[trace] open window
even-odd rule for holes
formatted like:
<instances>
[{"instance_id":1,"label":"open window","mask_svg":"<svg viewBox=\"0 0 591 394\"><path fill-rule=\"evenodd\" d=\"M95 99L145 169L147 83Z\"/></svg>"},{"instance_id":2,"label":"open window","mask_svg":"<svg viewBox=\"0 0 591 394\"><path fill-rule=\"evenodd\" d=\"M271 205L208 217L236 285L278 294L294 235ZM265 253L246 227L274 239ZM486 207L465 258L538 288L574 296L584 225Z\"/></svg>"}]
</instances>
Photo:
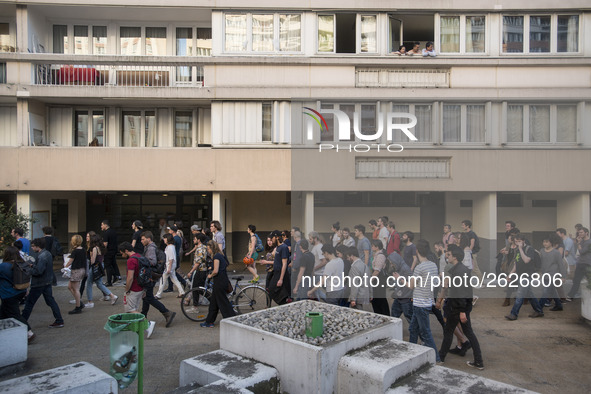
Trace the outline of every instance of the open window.
<instances>
[{"instance_id":1,"label":"open window","mask_svg":"<svg viewBox=\"0 0 591 394\"><path fill-rule=\"evenodd\" d=\"M377 14L336 13L338 14L322 14L318 15L318 53L378 53L377 32Z\"/></svg>"},{"instance_id":2,"label":"open window","mask_svg":"<svg viewBox=\"0 0 591 394\"><path fill-rule=\"evenodd\" d=\"M388 48L389 52L397 51L401 45L405 46L407 51L411 50L415 42L419 42L421 49L425 47L426 42L431 41L435 41L434 26L434 14L389 14L388 41ZM435 48L437 52L439 50Z\"/></svg>"}]
</instances>

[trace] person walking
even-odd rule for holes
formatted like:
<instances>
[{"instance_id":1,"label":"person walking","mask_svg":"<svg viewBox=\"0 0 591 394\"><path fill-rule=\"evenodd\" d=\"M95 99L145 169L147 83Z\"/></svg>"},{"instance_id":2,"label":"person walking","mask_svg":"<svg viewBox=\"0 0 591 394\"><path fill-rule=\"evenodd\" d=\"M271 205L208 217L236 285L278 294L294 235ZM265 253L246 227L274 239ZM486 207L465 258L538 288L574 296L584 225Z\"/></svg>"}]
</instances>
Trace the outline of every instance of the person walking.
<instances>
[{"instance_id":1,"label":"person walking","mask_svg":"<svg viewBox=\"0 0 591 394\"><path fill-rule=\"evenodd\" d=\"M219 247L216 241L212 240L207 243L208 253L212 256L213 262L213 271L206 277L213 281L213 292L210 301L209 309L206 321L200 324L201 327L213 328L219 311L223 318L234 317L235 313L229 300L227 294L228 287L231 286L226 269L229 264Z\"/></svg>"},{"instance_id":2,"label":"person walking","mask_svg":"<svg viewBox=\"0 0 591 394\"><path fill-rule=\"evenodd\" d=\"M81 303L80 286L81 282L86 275L86 254L82 247L82 237L77 234L71 237L71 250L69 259L65 266L67 268L71 268L71 274L68 286L68 288L74 297L76 306L74 310L67 312L70 314L80 314L85 305Z\"/></svg>"},{"instance_id":3,"label":"person walking","mask_svg":"<svg viewBox=\"0 0 591 394\"><path fill-rule=\"evenodd\" d=\"M115 230L110 227L109 221L105 219L101 223L101 228L104 232L103 237L104 245L106 249L104 260L104 264L107 275L107 281L106 286L109 287L119 280L121 280L120 272L116 262L117 246L118 246L117 239L117 234Z\"/></svg>"},{"instance_id":4,"label":"person walking","mask_svg":"<svg viewBox=\"0 0 591 394\"><path fill-rule=\"evenodd\" d=\"M175 273L177 264L176 256L177 256L174 243L174 239L172 234L165 234L164 238L166 245L165 253L166 255L166 266L163 274L160 280L160 283L158 291L155 297L160 299L165 286L167 286L168 282L169 277L177 288L178 294L177 298L181 298L184 294L184 288L181 284L176 277Z\"/></svg>"},{"instance_id":5,"label":"person walking","mask_svg":"<svg viewBox=\"0 0 591 394\"><path fill-rule=\"evenodd\" d=\"M87 284L87 291L88 303L84 305L86 308L90 308L94 307L93 296L93 282L101 291L103 295L102 299L105 301L110 301L113 306L119 298L109 290L102 282L102 276L94 277L94 272L101 272L104 274L103 260L104 254L104 248L99 235L92 231L87 234L88 250L88 259L90 262Z\"/></svg>"}]
</instances>

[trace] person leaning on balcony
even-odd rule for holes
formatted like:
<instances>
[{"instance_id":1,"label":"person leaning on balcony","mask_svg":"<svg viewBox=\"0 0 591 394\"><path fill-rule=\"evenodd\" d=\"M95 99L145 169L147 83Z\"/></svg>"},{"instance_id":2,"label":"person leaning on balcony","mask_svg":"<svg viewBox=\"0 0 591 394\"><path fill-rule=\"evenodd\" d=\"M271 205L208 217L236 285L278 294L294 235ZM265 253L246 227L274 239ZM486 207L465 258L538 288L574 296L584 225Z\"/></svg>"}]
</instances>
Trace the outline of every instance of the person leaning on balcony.
<instances>
[{"instance_id":1,"label":"person leaning on balcony","mask_svg":"<svg viewBox=\"0 0 591 394\"><path fill-rule=\"evenodd\" d=\"M400 45L398 51L392 53L400 56L406 56L407 54L406 47L404 45Z\"/></svg>"},{"instance_id":2,"label":"person leaning on balcony","mask_svg":"<svg viewBox=\"0 0 591 394\"><path fill-rule=\"evenodd\" d=\"M425 49L422 50L422 55L423 57L427 57L431 56L432 57L436 57L436 52L435 52L433 43L430 41L426 43L426 45Z\"/></svg>"},{"instance_id":3,"label":"person leaning on balcony","mask_svg":"<svg viewBox=\"0 0 591 394\"><path fill-rule=\"evenodd\" d=\"M421 55L420 47L420 43L418 42L414 42L413 47L411 50L406 52L407 57L408 56Z\"/></svg>"}]
</instances>

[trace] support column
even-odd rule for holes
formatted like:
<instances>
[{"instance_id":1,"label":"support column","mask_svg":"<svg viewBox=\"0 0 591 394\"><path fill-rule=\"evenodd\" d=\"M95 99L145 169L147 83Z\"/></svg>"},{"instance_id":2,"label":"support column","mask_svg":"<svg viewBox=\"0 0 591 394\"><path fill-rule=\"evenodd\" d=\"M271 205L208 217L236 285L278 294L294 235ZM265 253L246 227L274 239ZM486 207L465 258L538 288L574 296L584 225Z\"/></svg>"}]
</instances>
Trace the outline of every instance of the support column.
<instances>
[{"instance_id":1,"label":"support column","mask_svg":"<svg viewBox=\"0 0 591 394\"><path fill-rule=\"evenodd\" d=\"M27 99L23 99L17 98L17 118L16 131L17 129L16 142L17 146L29 146L29 136L30 132L29 123L29 108Z\"/></svg>"},{"instance_id":2,"label":"support column","mask_svg":"<svg viewBox=\"0 0 591 394\"><path fill-rule=\"evenodd\" d=\"M301 238L306 239L309 232L314 231L314 208L315 210L314 203L314 192L304 192L304 218L303 229L304 233Z\"/></svg>"},{"instance_id":3,"label":"support column","mask_svg":"<svg viewBox=\"0 0 591 394\"><path fill-rule=\"evenodd\" d=\"M591 219L590 193L587 192L583 193L567 193L557 201L557 218L556 222L558 227L566 228L567 234L571 232L574 236L574 225L580 223L585 227L589 228Z\"/></svg>"},{"instance_id":4,"label":"support column","mask_svg":"<svg viewBox=\"0 0 591 394\"><path fill-rule=\"evenodd\" d=\"M480 250L478 254L477 260L479 267L482 272L494 272L496 266L497 242L497 197L496 192L492 193L479 193L473 200L473 210L472 219L474 232L478 235L480 243Z\"/></svg>"},{"instance_id":5,"label":"support column","mask_svg":"<svg viewBox=\"0 0 591 394\"><path fill-rule=\"evenodd\" d=\"M17 212L20 212L25 215L31 217L31 200L30 193L26 192L17 192L16 201L16 206ZM28 231L25 237L30 237L32 231Z\"/></svg>"}]
</instances>

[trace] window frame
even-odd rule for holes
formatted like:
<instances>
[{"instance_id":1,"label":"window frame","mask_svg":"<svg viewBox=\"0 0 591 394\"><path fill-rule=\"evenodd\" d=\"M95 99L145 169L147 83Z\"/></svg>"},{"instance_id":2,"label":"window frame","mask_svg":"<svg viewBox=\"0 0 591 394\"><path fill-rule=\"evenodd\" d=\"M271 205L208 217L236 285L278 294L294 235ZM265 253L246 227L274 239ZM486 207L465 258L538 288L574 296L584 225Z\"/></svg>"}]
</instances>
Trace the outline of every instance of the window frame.
<instances>
[{"instance_id":1,"label":"window frame","mask_svg":"<svg viewBox=\"0 0 591 394\"><path fill-rule=\"evenodd\" d=\"M174 28L174 42L171 46L172 35L168 25L161 23L139 23L129 22L131 23L118 24L116 28L116 51L118 56L144 56L148 57L169 56L173 51L176 52L176 25ZM146 55L146 28L162 28L166 29L166 53L161 55ZM140 27L140 54L137 55L121 54L121 28L127 28L125 27L134 28Z\"/></svg>"},{"instance_id":2,"label":"window frame","mask_svg":"<svg viewBox=\"0 0 591 394\"><path fill-rule=\"evenodd\" d=\"M316 24L315 33L315 55L324 55L331 54L341 56L363 55L366 56L381 55L382 37L383 26L381 13L377 12L346 12L346 14L355 14L355 53L342 53L336 52L337 46L337 15L340 13L334 12L317 12L315 20ZM332 51L319 51L319 37L318 33L320 16L333 16L333 23L334 45ZM361 47L362 42L361 21L362 17L366 17L369 16L375 17L376 23L375 51L369 52L362 52Z\"/></svg>"},{"instance_id":3,"label":"window frame","mask_svg":"<svg viewBox=\"0 0 591 394\"><path fill-rule=\"evenodd\" d=\"M585 102L555 102L553 103L545 102L502 101L502 125L501 136L502 138L501 145L506 146L522 146L526 144L529 146L537 146L548 147L548 145L569 146L576 146L581 145L583 118L585 110ZM531 142L529 132L529 108L533 105L545 105L550 107L550 136L548 141ZM557 114L559 106L576 106L575 123L575 141L557 141L558 122L558 116ZM522 141L508 141L508 105L519 105L523 107Z\"/></svg>"},{"instance_id":4,"label":"window frame","mask_svg":"<svg viewBox=\"0 0 591 394\"><path fill-rule=\"evenodd\" d=\"M108 23L102 23L98 20L97 23L88 24L84 23L72 23L69 21L65 22L59 21L49 21L50 28L51 32L48 51L50 53L54 53L53 41L54 39L54 25L65 25L67 29L68 47L67 52L57 53L55 54L63 54L79 56L97 55L108 55L111 48L109 37L110 27ZM75 54L75 41L74 26L83 26L88 28L87 34L89 53L83 54ZM94 53L95 51L93 39L93 27L105 27L107 32L106 40L105 53L103 54Z\"/></svg>"},{"instance_id":5,"label":"window frame","mask_svg":"<svg viewBox=\"0 0 591 394\"><path fill-rule=\"evenodd\" d=\"M197 141L198 135L199 113L198 109L190 108L174 107L171 112L172 114L172 128L171 126L172 134L172 142L171 147L176 148L193 148L198 145ZM191 146L176 146L176 118L178 112L184 112L191 113Z\"/></svg>"},{"instance_id":6,"label":"window frame","mask_svg":"<svg viewBox=\"0 0 591 394\"><path fill-rule=\"evenodd\" d=\"M501 56L548 56L552 55L571 56L583 55L582 44L582 13L538 12L532 13L500 13L499 44L499 52ZM578 51L574 52L558 52L558 16L562 17L567 16L578 16ZM523 27L523 52L503 52L503 34L504 36L503 21L505 16L520 16L524 18ZM541 16L550 16L550 48L549 52L530 52L530 45L531 17L539 17Z\"/></svg>"},{"instance_id":7,"label":"window frame","mask_svg":"<svg viewBox=\"0 0 591 394\"><path fill-rule=\"evenodd\" d=\"M447 56L461 55L464 56L488 56L490 48L490 13L436 13L434 30L435 28L435 47L439 54ZM466 21L468 17L485 17L484 38L484 52L466 52ZM460 17L459 34L459 52L443 52L441 42L441 17Z\"/></svg>"},{"instance_id":8,"label":"window frame","mask_svg":"<svg viewBox=\"0 0 591 394\"><path fill-rule=\"evenodd\" d=\"M235 55L245 54L250 55L267 55L271 54L275 55L290 54L304 54L304 34L303 30L304 24L304 12L298 11L285 11L277 12L261 10L260 12L256 11L236 12L224 11L222 15L222 53L226 55L230 54ZM273 40L272 38L273 47L273 51L257 51L253 50L253 15L273 15ZM300 51L291 51L281 50L280 45L280 15L300 15ZM246 48L241 51L230 51L226 50L226 15L246 16Z\"/></svg>"},{"instance_id":9,"label":"window frame","mask_svg":"<svg viewBox=\"0 0 591 394\"><path fill-rule=\"evenodd\" d=\"M72 139L72 147L88 147L92 141L94 137L95 133L93 122L93 117L95 112L102 112L103 120L103 130L102 128L103 137L102 135L103 140L102 145L99 145L99 147L103 147L108 146L107 141L107 127L108 117L107 108L103 107L74 107L72 113L73 118ZM80 113L84 113L88 116L87 129L87 142L83 145L76 145L77 139L77 118Z\"/></svg>"},{"instance_id":10,"label":"window frame","mask_svg":"<svg viewBox=\"0 0 591 394\"><path fill-rule=\"evenodd\" d=\"M0 18L0 23L7 24L8 26L9 45L7 45L9 50L7 51L1 51L0 49L0 53L13 53L17 52L16 41L16 24L14 19L8 18Z\"/></svg>"},{"instance_id":11,"label":"window frame","mask_svg":"<svg viewBox=\"0 0 591 394\"><path fill-rule=\"evenodd\" d=\"M136 108L120 108L120 119L119 142L119 147L130 148L155 148L159 147L160 137L159 133L159 129L158 108L144 108L140 109ZM139 146L126 146L123 144L124 140L124 117L126 112L140 112L140 127ZM146 136L146 112L153 112L155 119L155 146L146 146L145 142Z\"/></svg>"},{"instance_id":12,"label":"window frame","mask_svg":"<svg viewBox=\"0 0 591 394\"><path fill-rule=\"evenodd\" d=\"M438 123L439 129L438 133L439 145L454 146L452 145L473 146L482 146L491 144L492 136L492 102L488 101L482 102L461 102L445 101L440 103L439 118ZM443 133L443 125L444 107L447 105L460 105L460 141L445 141ZM468 133L467 132L468 117L467 108L469 106L484 106L484 140L476 142L467 140Z\"/></svg>"}]
</instances>

